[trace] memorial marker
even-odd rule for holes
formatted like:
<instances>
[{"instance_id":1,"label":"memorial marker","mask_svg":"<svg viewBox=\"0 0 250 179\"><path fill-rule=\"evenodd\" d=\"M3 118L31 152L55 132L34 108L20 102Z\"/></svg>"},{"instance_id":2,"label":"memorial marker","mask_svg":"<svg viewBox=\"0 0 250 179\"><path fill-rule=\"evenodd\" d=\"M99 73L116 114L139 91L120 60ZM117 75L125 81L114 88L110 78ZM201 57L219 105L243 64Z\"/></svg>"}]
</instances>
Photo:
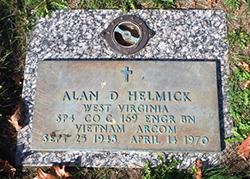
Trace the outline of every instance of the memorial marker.
<instances>
[{"instance_id":1,"label":"memorial marker","mask_svg":"<svg viewBox=\"0 0 250 179\"><path fill-rule=\"evenodd\" d=\"M96 60L88 61L44 61L40 62L38 71L37 94L35 101L35 106L31 149L42 151L46 150L57 151L73 150L120 151L129 150L164 151L220 151L220 141L216 61L210 61L114 61ZM198 69L203 69L201 74Z\"/></svg>"},{"instance_id":2,"label":"memorial marker","mask_svg":"<svg viewBox=\"0 0 250 179\"><path fill-rule=\"evenodd\" d=\"M221 145L225 137L230 137L232 125L227 106L227 90L225 86L228 73L227 54L227 43L224 38L227 34L226 17L225 12L218 10L182 10L174 11L149 9L124 12L120 10L81 10L53 11L51 17L45 17L37 20L30 41L25 64L22 98L25 106L25 126L18 132L16 164L23 166L60 165L73 165L87 167L143 167L146 160L155 166L158 160L157 154L161 153L168 158L172 157L182 161L179 168L187 168L193 165L198 157L210 165L219 164Z\"/></svg>"}]
</instances>

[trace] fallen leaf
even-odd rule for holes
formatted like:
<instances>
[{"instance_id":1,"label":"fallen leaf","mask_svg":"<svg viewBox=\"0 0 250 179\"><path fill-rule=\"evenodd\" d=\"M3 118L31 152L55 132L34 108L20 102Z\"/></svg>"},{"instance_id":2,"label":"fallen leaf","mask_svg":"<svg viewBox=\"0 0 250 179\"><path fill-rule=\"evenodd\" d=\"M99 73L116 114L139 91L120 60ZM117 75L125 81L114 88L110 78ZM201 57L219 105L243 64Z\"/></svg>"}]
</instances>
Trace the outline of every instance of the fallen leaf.
<instances>
[{"instance_id":1,"label":"fallen leaf","mask_svg":"<svg viewBox=\"0 0 250 179\"><path fill-rule=\"evenodd\" d=\"M21 125L23 124L24 118L24 106L22 101L22 99L19 103L18 107L14 114L12 115L8 121L10 122L15 129L17 131L21 129L22 128Z\"/></svg>"},{"instance_id":2,"label":"fallen leaf","mask_svg":"<svg viewBox=\"0 0 250 179\"><path fill-rule=\"evenodd\" d=\"M180 3L177 3L176 6L179 10L181 8Z\"/></svg>"},{"instance_id":3,"label":"fallen leaf","mask_svg":"<svg viewBox=\"0 0 250 179\"><path fill-rule=\"evenodd\" d=\"M196 2L197 1L193 0L192 6L193 6L194 9L196 6Z\"/></svg>"},{"instance_id":4,"label":"fallen leaf","mask_svg":"<svg viewBox=\"0 0 250 179\"><path fill-rule=\"evenodd\" d=\"M250 150L250 135L240 144L242 145L238 146L238 150L237 152L240 158L244 159L246 161L249 156Z\"/></svg>"},{"instance_id":5,"label":"fallen leaf","mask_svg":"<svg viewBox=\"0 0 250 179\"><path fill-rule=\"evenodd\" d=\"M44 171L40 168L39 167L37 171L38 175L39 176L37 176L33 179L65 179L70 178L70 175L66 172L65 171L65 164L64 166L63 164L62 169L58 166L54 166L50 168L50 172L48 173L42 172Z\"/></svg>"},{"instance_id":6,"label":"fallen leaf","mask_svg":"<svg viewBox=\"0 0 250 179\"><path fill-rule=\"evenodd\" d=\"M7 162L9 161L2 160L0 157L0 171L3 171L7 173L9 177L14 177L15 175L16 169Z\"/></svg>"},{"instance_id":7,"label":"fallen leaf","mask_svg":"<svg viewBox=\"0 0 250 179\"><path fill-rule=\"evenodd\" d=\"M38 177L37 175L34 179L47 179L46 176L47 178L47 174L44 172L42 172L44 171L40 168L37 169Z\"/></svg>"},{"instance_id":8,"label":"fallen leaf","mask_svg":"<svg viewBox=\"0 0 250 179\"><path fill-rule=\"evenodd\" d=\"M16 85L18 85L22 84L21 79L22 81L22 76L12 76L12 78L14 81Z\"/></svg>"},{"instance_id":9,"label":"fallen leaf","mask_svg":"<svg viewBox=\"0 0 250 179\"><path fill-rule=\"evenodd\" d=\"M244 88L244 89L248 87L250 83L250 80L248 80L243 83L242 84Z\"/></svg>"},{"instance_id":10,"label":"fallen leaf","mask_svg":"<svg viewBox=\"0 0 250 179\"><path fill-rule=\"evenodd\" d=\"M216 3L216 0L207 0L209 1L209 5L211 9L213 5L214 4Z\"/></svg>"},{"instance_id":11,"label":"fallen leaf","mask_svg":"<svg viewBox=\"0 0 250 179\"><path fill-rule=\"evenodd\" d=\"M242 61L241 65L246 71L250 72L249 65L247 63L243 62Z\"/></svg>"},{"instance_id":12,"label":"fallen leaf","mask_svg":"<svg viewBox=\"0 0 250 179\"><path fill-rule=\"evenodd\" d=\"M200 159L196 160L195 166L197 171L196 174L195 178L198 179L202 179L202 165L203 167L202 161L203 160Z\"/></svg>"},{"instance_id":13,"label":"fallen leaf","mask_svg":"<svg viewBox=\"0 0 250 179\"><path fill-rule=\"evenodd\" d=\"M69 178L70 177L68 173L66 172L65 171L65 164L64 166L63 164L62 169L58 166L53 167L52 170L56 172L55 173L59 176L63 177L64 178Z\"/></svg>"}]
</instances>

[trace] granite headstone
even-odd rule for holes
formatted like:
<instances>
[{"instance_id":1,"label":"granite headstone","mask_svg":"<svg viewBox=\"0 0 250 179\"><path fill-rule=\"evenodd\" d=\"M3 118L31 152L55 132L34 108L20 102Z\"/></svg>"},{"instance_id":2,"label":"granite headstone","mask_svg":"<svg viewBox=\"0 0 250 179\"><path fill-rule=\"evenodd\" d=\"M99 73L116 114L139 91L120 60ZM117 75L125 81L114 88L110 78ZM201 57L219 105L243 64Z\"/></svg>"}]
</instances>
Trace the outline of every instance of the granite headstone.
<instances>
[{"instance_id":1,"label":"granite headstone","mask_svg":"<svg viewBox=\"0 0 250 179\"><path fill-rule=\"evenodd\" d=\"M188 168L198 158L206 160L208 164L217 164L223 152L219 152L224 138L231 135L231 120L228 113L225 84L228 68L226 60L227 44L224 38L226 34L226 20L224 11L202 10L171 11L163 10L140 10L125 12L118 10L79 10L65 11L53 11L51 18L47 17L38 20L32 35L27 55L24 78L23 97L26 107L26 125L18 134L17 152L16 163L20 165L42 165L63 164L84 166L141 167L147 159L153 164L157 163L157 152L161 152L168 158L173 156L178 159L183 160L179 167ZM128 56L115 54L100 35L113 19L122 15L135 15L141 18L156 34L141 51L133 55Z\"/></svg>"}]
</instances>

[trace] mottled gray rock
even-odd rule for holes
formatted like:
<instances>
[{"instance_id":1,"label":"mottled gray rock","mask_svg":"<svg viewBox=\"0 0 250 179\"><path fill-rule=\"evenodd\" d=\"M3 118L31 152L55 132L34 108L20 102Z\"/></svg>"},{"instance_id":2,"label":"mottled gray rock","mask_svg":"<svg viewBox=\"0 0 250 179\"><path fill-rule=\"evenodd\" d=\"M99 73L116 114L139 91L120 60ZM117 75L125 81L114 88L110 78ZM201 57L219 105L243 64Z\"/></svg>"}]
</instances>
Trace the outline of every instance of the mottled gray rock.
<instances>
[{"instance_id":1,"label":"mottled gray rock","mask_svg":"<svg viewBox=\"0 0 250 179\"><path fill-rule=\"evenodd\" d=\"M228 107L227 90L225 86L228 73L227 54L227 44L224 38L227 34L226 19L224 11L204 10L178 10L174 11L160 10L140 10L125 12L118 10L75 10L65 11L61 10L53 12L51 18L46 17L38 20L32 34L27 53L22 96L26 107L26 126L18 132L18 136L16 162L17 165L28 165L32 166L57 164L78 165L88 167L100 167L104 166L117 167L140 167L144 166L145 161L149 160L154 167L158 162L157 153L149 152L81 152L77 151L61 152L34 152L30 150L34 100L36 92L36 78L37 62L46 58L61 59L65 58L82 59L105 58L116 59L125 58L136 59L140 58L169 59L179 59L183 60L198 59L215 59L221 63L219 68L221 80L219 87L220 91L220 108L222 139L231 136L232 121L229 115ZM137 53L128 57L114 53L101 37L99 36L100 32L106 28L112 20L122 15L126 15L131 14L136 15L146 22L149 28L155 31L156 35L150 40L144 49ZM182 161L179 167L184 168L192 166L197 158L201 158L207 166L219 164L219 160L223 153L170 153L162 153L167 158L173 157Z\"/></svg>"}]
</instances>

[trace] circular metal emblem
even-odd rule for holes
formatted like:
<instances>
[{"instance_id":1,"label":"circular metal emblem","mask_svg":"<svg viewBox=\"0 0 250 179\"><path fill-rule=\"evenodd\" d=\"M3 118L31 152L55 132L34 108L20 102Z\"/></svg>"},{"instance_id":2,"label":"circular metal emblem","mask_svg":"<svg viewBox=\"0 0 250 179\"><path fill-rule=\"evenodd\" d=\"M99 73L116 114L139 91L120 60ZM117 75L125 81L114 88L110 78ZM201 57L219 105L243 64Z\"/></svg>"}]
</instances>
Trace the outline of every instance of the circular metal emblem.
<instances>
[{"instance_id":1,"label":"circular metal emblem","mask_svg":"<svg viewBox=\"0 0 250 179\"><path fill-rule=\"evenodd\" d=\"M129 15L125 15L127 16L122 16L114 20L109 24L108 28L101 32L101 36L105 39L112 49L119 53L127 55L135 53L142 49L146 44L150 38L154 36L154 32L148 28L144 22L142 20L135 16Z\"/></svg>"}]
</instances>

